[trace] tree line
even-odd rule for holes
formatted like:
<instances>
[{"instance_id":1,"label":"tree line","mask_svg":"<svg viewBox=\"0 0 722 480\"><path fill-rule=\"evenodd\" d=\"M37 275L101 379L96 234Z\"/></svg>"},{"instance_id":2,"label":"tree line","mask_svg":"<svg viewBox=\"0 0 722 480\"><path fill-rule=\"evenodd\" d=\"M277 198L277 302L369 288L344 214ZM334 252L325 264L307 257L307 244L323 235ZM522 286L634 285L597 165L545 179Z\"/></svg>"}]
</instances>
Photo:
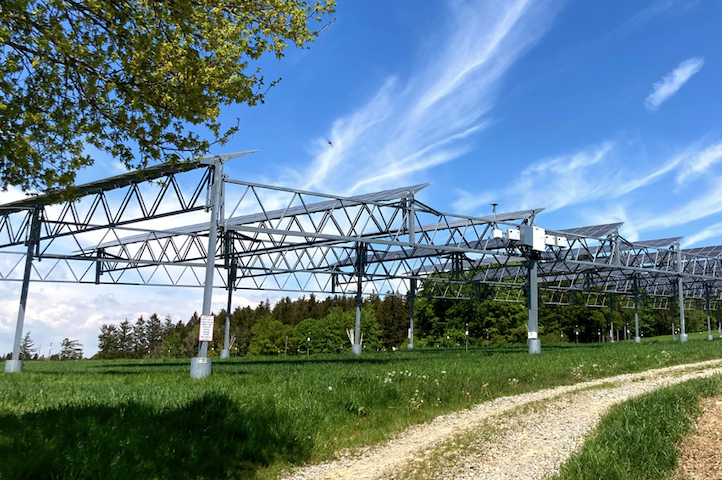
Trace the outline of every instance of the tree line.
<instances>
[{"instance_id":1,"label":"tree line","mask_svg":"<svg viewBox=\"0 0 722 480\"><path fill-rule=\"evenodd\" d=\"M51 355L49 348L49 356L45 357L40 351L40 347L35 347L35 343L31 338L31 332L27 332L21 341L19 355L21 360L25 361L30 360L79 360L83 358L83 347L78 340L72 340L66 337L61 343L60 352ZM5 356L5 360L12 360L12 352L8 352Z\"/></svg>"},{"instance_id":2,"label":"tree line","mask_svg":"<svg viewBox=\"0 0 722 480\"><path fill-rule=\"evenodd\" d=\"M293 300L285 297L272 306L268 300L255 307L237 307L230 316L231 356L288 355L341 352L351 350L346 331L354 328L356 300L352 297L334 296L319 300L313 295ZM445 300L419 296L414 303L414 346L422 348L469 346L485 346L526 341L528 314L524 304L479 299L471 300ZM173 322L170 317L162 319L156 314L136 319L134 323L125 320L118 325L103 324L99 336L99 351L94 358L158 358L165 357L186 358L197 355L200 318L196 312L185 322ZM541 305L539 312L539 331L541 342L600 342L609 340L610 310L579 305ZM362 326L364 349L387 350L405 348L408 343L410 304L408 298L372 296L364 299L362 306ZM640 329L644 337L671 333L672 321L677 322L678 312L658 310L642 305L640 309ZM631 339L634 335L634 310L617 308L613 311L616 339ZM225 309L216 314L213 340L209 346L209 356L219 356L224 343ZM706 313L701 310L687 310L686 315L688 332L706 329Z\"/></svg>"}]
</instances>

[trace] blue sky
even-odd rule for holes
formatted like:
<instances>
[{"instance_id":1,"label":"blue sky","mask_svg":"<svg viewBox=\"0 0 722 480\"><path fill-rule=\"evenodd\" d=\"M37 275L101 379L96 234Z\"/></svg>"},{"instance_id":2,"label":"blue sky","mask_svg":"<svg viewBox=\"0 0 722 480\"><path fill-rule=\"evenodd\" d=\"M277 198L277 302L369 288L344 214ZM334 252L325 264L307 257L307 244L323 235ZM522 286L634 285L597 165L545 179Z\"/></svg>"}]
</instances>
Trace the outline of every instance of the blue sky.
<instances>
[{"instance_id":1,"label":"blue sky","mask_svg":"<svg viewBox=\"0 0 722 480\"><path fill-rule=\"evenodd\" d=\"M222 109L222 119L229 127L239 119L241 131L219 152L260 149L259 153L228 163L227 172L233 178L350 195L421 182L434 182L420 194L423 201L441 210L470 214L489 214L491 201L498 202L500 211L543 206L548 210L536 219L545 228L560 228L625 220L622 234L633 240L685 235L685 246L722 244L722 107L721 2L710 0L604 1L393 0L340 1L336 19L308 50L289 50L284 59L266 58L259 64L268 80L283 77L259 107L229 106ZM62 336L63 327L86 343L86 354L94 351L99 324L154 311L184 319L201 303L180 292L169 313L157 308L158 297L146 291L135 295L132 305L123 300L126 291L94 289L82 307L68 304L73 315L57 310L66 323L48 320L48 315L28 310L29 328L43 329L36 342ZM13 286L3 289L0 351L7 351L18 300ZM33 286L30 300L62 304L68 295ZM97 178L117 173L115 164L105 159L82 177ZM267 296L246 292L241 301L251 304Z\"/></svg>"},{"instance_id":2,"label":"blue sky","mask_svg":"<svg viewBox=\"0 0 722 480\"><path fill-rule=\"evenodd\" d=\"M633 239L685 235L689 245L719 243L722 234L719 165L722 155L722 131L718 113L722 104L719 24L722 19L722 3L710 1L667 0L650 2L472 1L341 2L336 20L308 51L291 51L281 62L271 58L261 64L268 79L283 77L282 82L269 92L266 105L252 108L236 106L224 109L223 118L230 123L240 118L241 131L226 148L232 151L258 147L262 152L228 166L233 176L344 194L358 193L418 182L433 181L422 197L437 208L472 214L488 213L490 201L498 201L500 210L533 207L547 207L538 222L553 229L609 221L626 221L623 233Z\"/></svg>"}]
</instances>

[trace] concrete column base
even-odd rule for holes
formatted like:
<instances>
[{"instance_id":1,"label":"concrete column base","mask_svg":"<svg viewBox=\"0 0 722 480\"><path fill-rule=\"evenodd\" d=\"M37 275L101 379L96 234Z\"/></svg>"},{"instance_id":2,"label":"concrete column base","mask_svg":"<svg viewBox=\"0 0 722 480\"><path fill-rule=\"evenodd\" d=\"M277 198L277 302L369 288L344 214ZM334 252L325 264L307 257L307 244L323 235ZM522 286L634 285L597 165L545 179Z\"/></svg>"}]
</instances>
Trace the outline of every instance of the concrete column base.
<instances>
[{"instance_id":1,"label":"concrete column base","mask_svg":"<svg viewBox=\"0 0 722 480\"><path fill-rule=\"evenodd\" d=\"M352 345L352 353L356 355L361 355L362 351L362 345Z\"/></svg>"},{"instance_id":2,"label":"concrete column base","mask_svg":"<svg viewBox=\"0 0 722 480\"><path fill-rule=\"evenodd\" d=\"M413 343L409 343L408 345L407 343L407 349L413 349L414 347Z\"/></svg>"},{"instance_id":3,"label":"concrete column base","mask_svg":"<svg viewBox=\"0 0 722 480\"><path fill-rule=\"evenodd\" d=\"M710 341L714 340L713 339L713 338L712 334L708 334L707 336L707 340Z\"/></svg>"},{"instance_id":4,"label":"concrete column base","mask_svg":"<svg viewBox=\"0 0 722 480\"><path fill-rule=\"evenodd\" d=\"M540 340L538 339L528 339L528 346L529 354L540 354L541 352L541 347Z\"/></svg>"},{"instance_id":5,"label":"concrete column base","mask_svg":"<svg viewBox=\"0 0 722 480\"><path fill-rule=\"evenodd\" d=\"M231 358L230 357L230 350L222 349L220 354L220 358L223 359Z\"/></svg>"},{"instance_id":6,"label":"concrete column base","mask_svg":"<svg viewBox=\"0 0 722 480\"><path fill-rule=\"evenodd\" d=\"M5 363L5 373L22 373L23 369L23 360L7 360Z\"/></svg>"},{"instance_id":7,"label":"concrete column base","mask_svg":"<svg viewBox=\"0 0 722 480\"><path fill-rule=\"evenodd\" d=\"M638 337L638 336L634 338L634 342L637 343L641 343L641 337Z\"/></svg>"},{"instance_id":8,"label":"concrete column base","mask_svg":"<svg viewBox=\"0 0 722 480\"><path fill-rule=\"evenodd\" d=\"M204 378L210 375L212 370L212 362L210 358L193 357L191 360L191 369L190 374L191 378L195 378L199 379Z\"/></svg>"},{"instance_id":9,"label":"concrete column base","mask_svg":"<svg viewBox=\"0 0 722 480\"><path fill-rule=\"evenodd\" d=\"M688 341L688 335L685 333L681 333L679 336L680 342L683 343L684 343Z\"/></svg>"}]
</instances>

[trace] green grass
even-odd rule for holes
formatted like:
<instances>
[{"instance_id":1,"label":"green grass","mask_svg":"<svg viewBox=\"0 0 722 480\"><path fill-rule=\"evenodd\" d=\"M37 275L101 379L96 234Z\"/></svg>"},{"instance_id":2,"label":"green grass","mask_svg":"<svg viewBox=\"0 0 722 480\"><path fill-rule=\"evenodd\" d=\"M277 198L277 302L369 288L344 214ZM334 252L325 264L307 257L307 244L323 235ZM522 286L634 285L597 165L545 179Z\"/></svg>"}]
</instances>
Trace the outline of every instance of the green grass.
<instances>
[{"instance_id":1,"label":"green grass","mask_svg":"<svg viewBox=\"0 0 722 480\"><path fill-rule=\"evenodd\" d=\"M255 358L214 362L212 377L200 381L189 378L189 361L121 361L27 362L22 375L0 375L0 478L107 479L162 479L271 478L290 466L328 458L338 449L366 445L380 441L416 423L496 397L675 364L722 358L722 342L691 341L685 344L647 340L643 344L545 345L541 356L528 356L525 345L469 350L432 350L364 354L360 359L345 355L318 355L283 358Z\"/></svg>"},{"instance_id":2,"label":"green grass","mask_svg":"<svg viewBox=\"0 0 722 480\"><path fill-rule=\"evenodd\" d=\"M672 478L678 462L678 451L676 446L691 429L693 420L698 413L701 399L715 395L722 391L722 377L712 377L693 380L644 395L614 407L602 419L594 435L585 444L582 450L562 466L559 480L660 480Z\"/></svg>"}]
</instances>

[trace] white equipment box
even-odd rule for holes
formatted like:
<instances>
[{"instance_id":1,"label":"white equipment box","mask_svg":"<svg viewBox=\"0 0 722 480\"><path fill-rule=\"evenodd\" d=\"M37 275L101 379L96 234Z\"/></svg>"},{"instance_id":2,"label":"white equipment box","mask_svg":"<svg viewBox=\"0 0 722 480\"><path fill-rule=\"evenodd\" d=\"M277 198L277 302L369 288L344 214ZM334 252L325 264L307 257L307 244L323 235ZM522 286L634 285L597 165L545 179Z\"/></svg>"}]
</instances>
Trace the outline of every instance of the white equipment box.
<instances>
[{"instance_id":1,"label":"white equipment box","mask_svg":"<svg viewBox=\"0 0 722 480\"><path fill-rule=\"evenodd\" d=\"M520 243L530 247L536 251L545 251L545 230L539 227L531 225L521 225L520 230L521 236Z\"/></svg>"}]
</instances>

